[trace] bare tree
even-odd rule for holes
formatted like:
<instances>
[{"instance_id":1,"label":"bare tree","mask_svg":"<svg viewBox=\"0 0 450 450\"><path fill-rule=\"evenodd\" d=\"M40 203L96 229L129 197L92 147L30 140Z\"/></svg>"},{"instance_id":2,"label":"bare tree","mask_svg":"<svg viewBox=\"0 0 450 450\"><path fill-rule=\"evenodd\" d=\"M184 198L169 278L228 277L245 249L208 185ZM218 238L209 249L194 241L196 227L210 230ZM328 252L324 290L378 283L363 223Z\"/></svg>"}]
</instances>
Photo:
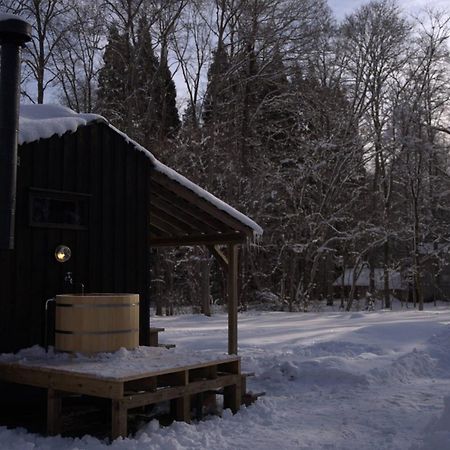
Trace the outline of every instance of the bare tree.
<instances>
[{"instance_id":1,"label":"bare tree","mask_svg":"<svg viewBox=\"0 0 450 450\"><path fill-rule=\"evenodd\" d=\"M391 0L377 0L363 6L346 18L342 27L342 38L346 53L345 64L349 78L347 83L351 98L355 118L365 132L366 145L372 150L374 171L372 194L372 211L379 211L378 217L374 217L375 222L384 228L386 237L383 243L384 300L386 308L390 306L389 279L388 275L390 255L390 236L389 225L392 195L393 177L393 156L392 147L385 133L389 119L392 105L390 100L392 91L392 83L404 66L409 56L407 45L411 27L403 17L395 2ZM371 270L371 288L373 291L373 273L375 266L374 254L370 254L369 258Z\"/></svg>"},{"instance_id":2,"label":"bare tree","mask_svg":"<svg viewBox=\"0 0 450 450\"><path fill-rule=\"evenodd\" d=\"M194 128L198 130L201 111L200 104L200 100L202 85L206 77L206 71L212 49L211 29L209 25L211 22L211 13L210 2L206 0L196 0L191 3L189 7L185 8L181 16L178 29L173 35L171 41L172 47L183 78L184 84L187 90L189 103L187 109L186 119L191 121Z\"/></svg>"},{"instance_id":3,"label":"bare tree","mask_svg":"<svg viewBox=\"0 0 450 450\"><path fill-rule=\"evenodd\" d=\"M62 101L73 110L80 112L93 112L95 105L95 96L97 76L105 40L105 18L100 0L87 3L81 2L75 4L71 13L73 17L73 24L71 32L64 35L52 56L54 68L55 81L61 92Z\"/></svg>"},{"instance_id":4,"label":"bare tree","mask_svg":"<svg viewBox=\"0 0 450 450\"><path fill-rule=\"evenodd\" d=\"M23 90L23 95L33 102L43 103L46 89L54 83L56 76L54 69L52 56L61 41L72 28L71 16L70 12L73 5L69 0L1 0L0 5L5 11L20 15L26 19L32 24L33 32L33 40L24 53L25 65L25 81L35 84L35 88Z\"/></svg>"},{"instance_id":5,"label":"bare tree","mask_svg":"<svg viewBox=\"0 0 450 450\"><path fill-rule=\"evenodd\" d=\"M445 171L447 164L447 149L436 133L436 128L442 125L450 95L448 70L450 61L447 43L450 38L449 17L439 12L428 10L425 19L418 19L419 28L414 50L414 56L411 60L398 94L393 120L394 134L399 154L399 171L401 175L400 182L403 187L411 225L407 230L406 238L411 244L411 271L414 282L413 287L414 302L422 311L424 302L422 286L423 264L434 252L432 242L441 244L446 241L447 231L442 225L449 224L444 204L449 200L445 195L449 187L449 181Z\"/></svg>"}]
</instances>

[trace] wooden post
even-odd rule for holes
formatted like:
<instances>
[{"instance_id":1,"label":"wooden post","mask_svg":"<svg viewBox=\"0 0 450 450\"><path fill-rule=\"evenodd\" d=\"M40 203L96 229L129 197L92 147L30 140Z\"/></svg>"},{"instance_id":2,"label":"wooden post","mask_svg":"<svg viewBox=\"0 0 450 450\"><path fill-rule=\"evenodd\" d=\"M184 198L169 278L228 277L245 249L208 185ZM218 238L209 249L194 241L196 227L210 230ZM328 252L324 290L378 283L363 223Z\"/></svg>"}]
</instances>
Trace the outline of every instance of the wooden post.
<instances>
[{"instance_id":1,"label":"wooden post","mask_svg":"<svg viewBox=\"0 0 450 450\"><path fill-rule=\"evenodd\" d=\"M236 244L228 244L228 281L227 285L228 293L228 354L237 354L238 342L237 312L238 292L238 248Z\"/></svg>"},{"instance_id":2,"label":"wooden post","mask_svg":"<svg viewBox=\"0 0 450 450\"><path fill-rule=\"evenodd\" d=\"M60 392L55 390L51 388L47 388L47 435L56 435L61 433L62 427L62 396Z\"/></svg>"},{"instance_id":3,"label":"wooden post","mask_svg":"<svg viewBox=\"0 0 450 450\"><path fill-rule=\"evenodd\" d=\"M208 253L206 255L204 254L201 259L201 313L207 316L211 316L210 299L210 260L206 256Z\"/></svg>"},{"instance_id":4,"label":"wooden post","mask_svg":"<svg viewBox=\"0 0 450 450\"><path fill-rule=\"evenodd\" d=\"M127 434L127 409L121 400L112 399L111 407L112 416L111 429L111 439L113 440L121 436L126 438Z\"/></svg>"},{"instance_id":5,"label":"wooden post","mask_svg":"<svg viewBox=\"0 0 450 450\"><path fill-rule=\"evenodd\" d=\"M228 324L228 354L237 354L238 344L237 310L238 296L238 244L228 243L228 256L224 255L218 246L209 246L208 248L227 274L227 284Z\"/></svg>"},{"instance_id":6,"label":"wooden post","mask_svg":"<svg viewBox=\"0 0 450 450\"><path fill-rule=\"evenodd\" d=\"M224 409L229 408L235 414L240 408L242 398L241 387L240 383L229 386L224 387Z\"/></svg>"},{"instance_id":7,"label":"wooden post","mask_svg":"<svg viewBox=\"0 0 450 450\"><path fill-rule=\"evenodd\" d=\"M190 395L183 395L171 401L171 408L172 416L178 421L183 421L190 424L190 410L191 408ZM176 375L177 380L176 383L177 386L187 386L189 383L189 372L186 370Z\"/></svg>"},{"instance_id":8,"label":"wooden post","mask_svg":"<svg viewBox=\"0 0 450 450\"><path fill-rule=\"evenodd\" d=\"M174 400L175 404L175 419L178 421L183 421L187 423L190 423L190 395L184 395Z\"/></svg>"}]
</instances>

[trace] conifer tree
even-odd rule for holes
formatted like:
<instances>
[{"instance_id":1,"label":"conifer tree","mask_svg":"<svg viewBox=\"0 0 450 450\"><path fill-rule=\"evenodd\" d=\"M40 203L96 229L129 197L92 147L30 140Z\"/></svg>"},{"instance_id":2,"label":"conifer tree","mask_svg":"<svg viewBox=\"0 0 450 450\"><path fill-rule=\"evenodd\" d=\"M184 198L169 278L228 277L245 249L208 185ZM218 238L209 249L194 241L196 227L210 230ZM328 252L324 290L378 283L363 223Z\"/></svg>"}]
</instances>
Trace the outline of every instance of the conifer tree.
<instances>
[{"instance_id":1,"label":"conifer tree","mask_svg":"<svg viewBox=\"0 0 450 450\"><path fill-rule=\"evenodd\" d=\"M176 102L176 89L166 62L161 63L156 56L153 49L149 25L146 19L142 18L139 23L135 44L130 41L126 34L120 34L115 26L111 27L108 42L104 56L104 64L99 73L98 106L99 112L107 117L115 125L146 146L153 149L167 138L174 136L180 124Z\"/></svg>"},{"instance_id":2,"label":"conifer tree","mask_svg":"<svg viewBox=\"0 0 450 450\"><path fill-rule=\"evenodd\" d=\"M180 127L180 120L176 102L176 87L169 69L167 59L164 58L160 63L159 69L157 73L156 88L156 102L158 106L159 120L159 133L160 141L164 141L165 139L174 137Z\"/></svg>"},{"instance_id":3,"label":"conifer tree","mask_svg":"<svg viewBox=\"0 0 450 450\"><path fill-rule=\"evenodd\" d=\"M223 120L223 114L221 118L221 113L226 113L224 108L230 99L229 84L229 78L227 75L229 74L230 64L227 53L223 45L219 45L213 54L212 62L208 71L208 81L206 93L203 103L203 122L207 125L213 122Z\"/></svg>"},{"instance_id":4,"label":"conifer tree","mask_svg":"<svg viewBox=\"0 0 450 450\"><path fill-rule=\"evenodd\" d=\"M161 106L158 101L158 85L157 80L158 74L159 62L154 52L148 23L146 19L142 18L139 23L136 40L134 70L135 76L133 82L134 87L135 123L135 136L143 145L152 148L156 139L160 125L160 112Z\"/></svg>"},{"instance_id":5,"label":"conifer tree","mask_svg":"<svg viewBox=\"0 0 450 450\"><path fill-rule=\"evenodd\" d=\"M130 53L127 51L128 43L124 35L121 35L115 26L112 26L109 31L108 43L103 57L104 63L103 67L99 70L98 89L98 104L97 108L98 112L106 117L116 126L125 131L128 131L129 126L127 106L127 98L129 94L130 82L130 62L125 56Z\"/></svg>"}]
</instances>

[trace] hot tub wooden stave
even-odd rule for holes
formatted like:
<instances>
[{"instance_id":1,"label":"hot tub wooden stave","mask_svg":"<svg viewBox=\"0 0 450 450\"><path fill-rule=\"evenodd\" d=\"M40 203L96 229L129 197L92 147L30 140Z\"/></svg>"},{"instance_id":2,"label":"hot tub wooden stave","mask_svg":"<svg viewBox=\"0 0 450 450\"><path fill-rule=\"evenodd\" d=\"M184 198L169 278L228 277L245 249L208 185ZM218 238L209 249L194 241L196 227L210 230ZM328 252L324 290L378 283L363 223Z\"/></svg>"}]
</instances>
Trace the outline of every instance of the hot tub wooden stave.
<instances>
[{"instance_id":1,"label":"hot tub wooden stave","mask_svg":"<svg viewBox=\"0 0 450 450\"><path fill-rule=\"evenodd\" d=\"M115 351L122 347L129 349L139 346L139 294L88 294L86 295L57 295L56 300L55 329L55 349L59 351L77 352L89 354L101 352L110 352Z\"/></svg>"}]
</instances>

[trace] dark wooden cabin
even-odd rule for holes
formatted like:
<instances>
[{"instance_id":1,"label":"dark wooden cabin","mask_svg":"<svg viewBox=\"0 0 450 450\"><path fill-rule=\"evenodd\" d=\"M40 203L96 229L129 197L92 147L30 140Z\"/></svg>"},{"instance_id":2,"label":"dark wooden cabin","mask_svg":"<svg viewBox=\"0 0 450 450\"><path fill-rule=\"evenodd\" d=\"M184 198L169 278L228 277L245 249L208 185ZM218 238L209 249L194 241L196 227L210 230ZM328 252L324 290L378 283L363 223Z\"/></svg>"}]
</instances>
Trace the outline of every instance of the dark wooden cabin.
<instances>
[{"instance_id":1,"label":"dark wooden cabin","mask_svg":"<svg viewBox=\"0 0 450 450\"><path fill-rule=\"evenodd\" d=\"M210 195L159 162L151 154L107 123L105 119L92 115L79 115L65 108L53 106L34 105L22 107L19 137L15 245L14 250L0 250L0 352L9 352L44 342L44 309L46 300L64 291L64 274L71 271L76 289L80 290L82 282L86 292L127 292L140 294L140 344L148 342L149 321L150 247L155 246L206 245L230 268L230 272L236 273L236 245L261 230L255 223ZM55 248L63 243L72 249L72 258L64 264L58 263L54 256ZM218 249L217 244L228 245L230 262ZM235 341L230 348L235 353L238 345Z\"/></svg>"}]
</instances>

